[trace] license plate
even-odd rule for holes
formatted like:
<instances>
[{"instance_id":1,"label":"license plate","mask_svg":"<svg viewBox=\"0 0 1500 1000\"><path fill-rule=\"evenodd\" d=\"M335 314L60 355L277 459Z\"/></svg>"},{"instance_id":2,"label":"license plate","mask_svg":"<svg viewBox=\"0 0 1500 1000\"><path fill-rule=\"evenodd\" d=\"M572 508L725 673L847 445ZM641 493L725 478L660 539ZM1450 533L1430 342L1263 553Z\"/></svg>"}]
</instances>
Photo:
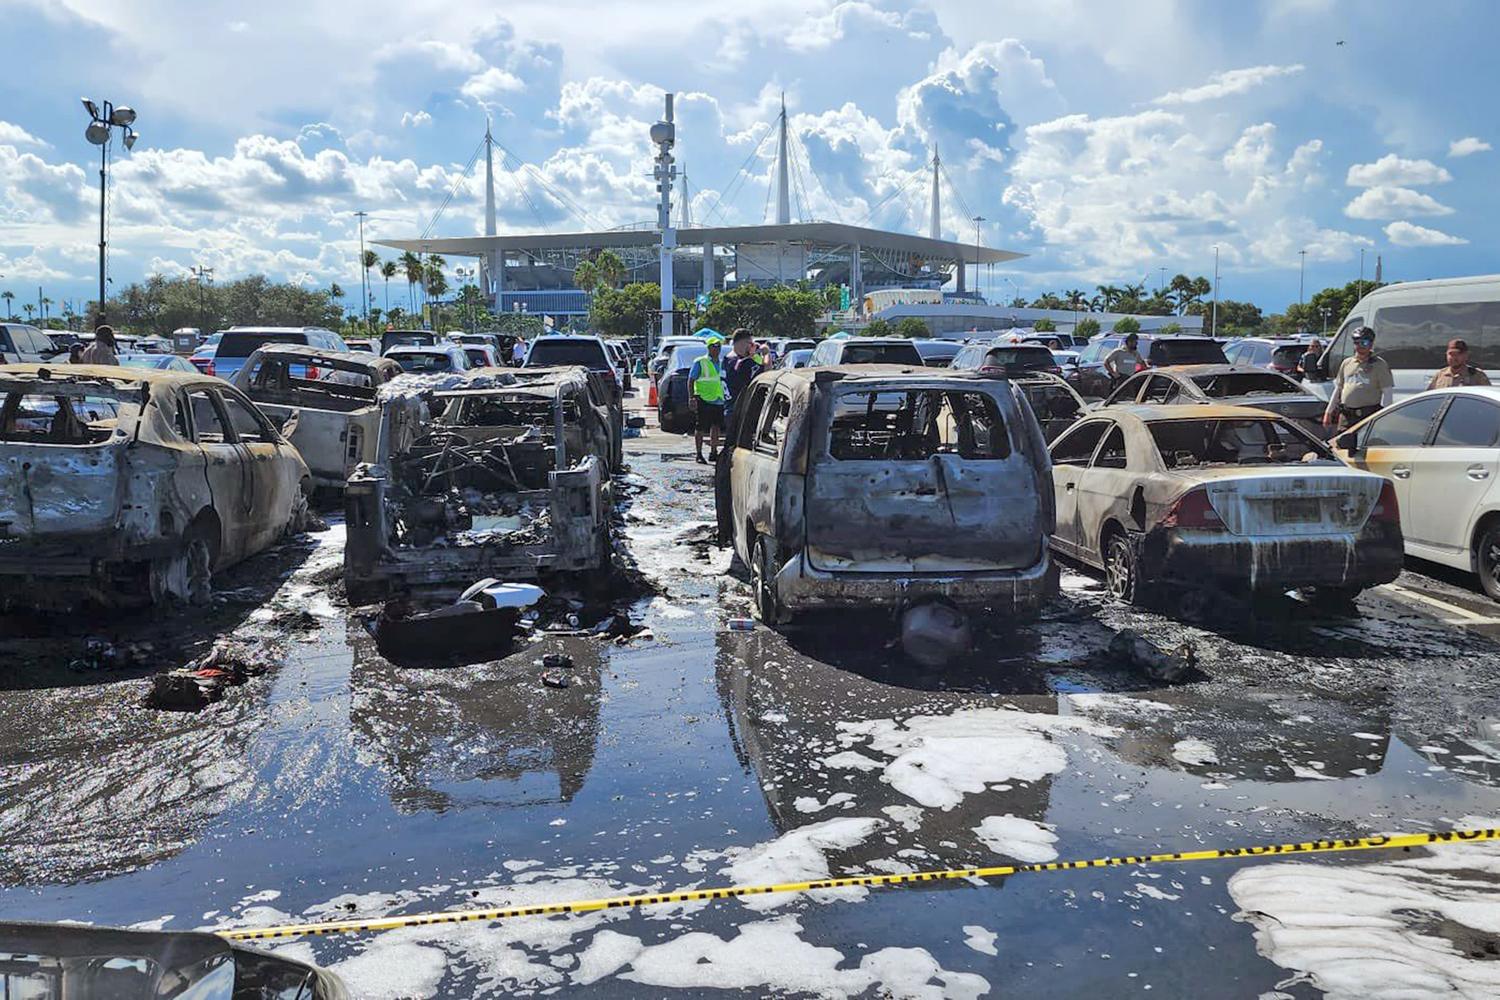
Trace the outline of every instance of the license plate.
<instances>
[{"instance_id":1,"label":"license plate","mask_svg":"<svg viewBox=\"0 0 1500 1000\"><path fill-rule=\"evenodd\" d=\"M1274 501L1273 508L1275 519L1283 523L1302 523L1317 522L1321 520L1321 505L1317 499L1297 498L1299 499L1278 499Z\"/></svg>"}]
</instances>

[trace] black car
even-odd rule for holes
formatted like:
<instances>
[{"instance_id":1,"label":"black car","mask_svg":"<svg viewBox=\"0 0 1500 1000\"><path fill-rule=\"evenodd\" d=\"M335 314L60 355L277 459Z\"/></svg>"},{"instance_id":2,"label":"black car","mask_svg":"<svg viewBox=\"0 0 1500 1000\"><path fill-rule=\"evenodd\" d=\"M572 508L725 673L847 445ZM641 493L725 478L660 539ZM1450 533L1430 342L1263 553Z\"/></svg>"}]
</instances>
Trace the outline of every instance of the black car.
<instances>
[{"instance_id":1,"label":"black car","mask_svg":"<svg viewBox=\"0 0 1500 1000\"><path fill-rule=\"evenodd\" d=\"M1137 349L1148 367L1166 367L1171 366L1227 363L1223 349L1219 342L1208 336L1139 334ZM1096 338L1080 353L1074 387L1085 398L1100 398L1109 395L1118 382L1104 368L1104 361L1112 352L1124 345L1125 335L1113 334Z\"/></svg>"},{"instance_id":2,"label":"black car","mask_svg":"<svg viewBox=\"0 0 1500 1000\"><path fill-rule=\"evenodd\" d=\"M977 371L987 374L1011 376L1039 373L1061 375L1061 369L1049 349L1040 345L1020 344L974 344L964 346L951 361L951 368Z\"/></svg>"}]
</instances>

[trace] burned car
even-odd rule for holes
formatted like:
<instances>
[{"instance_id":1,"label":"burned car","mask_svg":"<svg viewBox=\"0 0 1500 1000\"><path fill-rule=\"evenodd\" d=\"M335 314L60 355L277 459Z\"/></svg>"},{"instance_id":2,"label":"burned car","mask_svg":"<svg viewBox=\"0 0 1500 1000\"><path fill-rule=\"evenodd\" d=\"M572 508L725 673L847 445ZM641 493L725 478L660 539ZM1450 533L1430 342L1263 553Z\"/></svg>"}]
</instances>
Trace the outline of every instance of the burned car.
<instances>
[{"instance_id":1,"label":"burned car","mask_svg":"<svg viewBox=\"0 0 1500 1000\"><path fill-rule=\"evenodd\" d=\"M880 606L899 610L928 602L1030 613L1055 593L1058 578L1047 548L1053 522L1048 456L1039 427L1019 391L1006 380L919 367L858 366L777 370L757 376L737 408L717 473L717 505L721 535L751 570L756 613L767 623L783 623L798 611L823 607Z\"/></svg>"},{"instance_id":2,"label":"burned car","mask_svg":"<svg viewBox=\"0 0 1500 1000\"><path fill-rule=\"evenodd\" d=\"M344 576L351 600L362 603L392 596L434 596L486 577L527 581L558 573L590 573L609 567L611 557L612 477L620 456L620 412L603 393L598 376L579 366L485 373L441 382L436 389L422 391L423 379L406 376L389 384L381 395L393 395L411 383L429 399L435 422L401 451L382 448L377 462L359 465L346 483L347 533Z\"/></svg>"},{"instance_id":3,"label":"burned car","mask_svg":"<svg viewBox=\"0 0 1500 1000\"><path fill-rule=\"evenodd\" d=\"M403 373L399 364L392 360L359 353L336 351L277 343L256 349L230 382L246 394L274 421L284 423L295 413L298 417L288 437L310 468L314 487L341 490L357 464L374 461L379 434L389 434L388 450L402 451L426 423L426 412L420 401L408 397L376 398L380 387ZM386 420L385 409L394 408Z\"/></svg>"},{"instance_id":4,"label":"burned car","mask_svg":"<svg viewBox=\"0 0 1500 1000\"><path fill-rule=\"evenodd\" d=\"M240 390L204 375L85 365L0 365L0 605L65 608L89 601L106 606L139 605L171 598L206 604L213 573L271 546L289 531L301 531L307 516L308 467L278 429Z\"/></svg>"},{"instance_id":5,"label":"burned car","mask_svg":"<svg viewBox=\"0 0 1500 1000\"><path fill-rule=\"evenodd\" d=\"M1268 411L1290 419L1315 436L1326 440L1330 432L1321 422L1327 402L1312 393L1299 382L1279 372L1259 368L1229 365L1187 365L1173 368L1158 368L1138 373L1126 380L1100 404L1100 408L1140 403L1162 405L1198 405L1217 404L1249 407Z\"/></svg>"},{"instance_id":6,"label":"burned car","mask_svg":"<svg viewBox=\"0 0 1500 1000\"><path fill-rule=\"evenodd\" d=\"M1108 590L1117 599L1138 604L1169 583L1253 593L1312 587L1316 595L1345 601L1367 587L1393 581L1402 570L1403 546L1396 493L1382 477L1342 466L1323 443L1286 418L1256 409L1207 404L1200 406L1113 406L1090 415L1056 440L1050 449L1058 520L1053 545L1059 552L1105 572Z\"/></svg>"}]
</instances>

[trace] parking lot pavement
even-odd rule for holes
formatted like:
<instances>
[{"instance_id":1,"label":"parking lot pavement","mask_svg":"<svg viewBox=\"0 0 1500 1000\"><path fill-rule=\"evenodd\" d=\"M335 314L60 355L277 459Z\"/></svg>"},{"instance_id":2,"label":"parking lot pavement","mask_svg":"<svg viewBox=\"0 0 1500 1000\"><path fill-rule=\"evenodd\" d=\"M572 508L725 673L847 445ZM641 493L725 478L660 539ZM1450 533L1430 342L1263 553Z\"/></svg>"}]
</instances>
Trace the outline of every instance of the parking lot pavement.
<instances>
[{"instance_id":1,"label":"parking lot pavement","mask_svg":"<svg viewBox=\"0 0 1500 1000\"><path fill-rule=\"evenodd\" d=\"M1094 576L1067 568L1061 597L1035 622L981 621L975 653L942 669L915 669L901 655L890 620L871 614L824 615L794 629L731 631L728 620L748 616L750 592L728 553L709 544L714 501L707 471L691 462L691 440L650 431L627 442L621 553L652 589L627 610L651 635L630 642L549 633L482 664L411 668L384 659L336 585L341 526L243 565L226 583L232 596L198 628L177 622L166 660L234 628L278 642L280 665L199 714L161 714L139 706L144 674L69 671L72 643L13 620L0 644L9 694L0 706L0 842L0 915L186 929L537 902L683 887L1232 846L1386 831L1439 829L1500 818L1500 652L1489 617L1495 612L1463 579L1414 570L1335 615L1294 600L1214 610L1195 621L1109 602ZM811 996L1150 995L1238 997L1493 992L1500 905L1489 890L1500 852L1484 844L1403 854L1225 860L831 892L301 940L277 947L335 967L358 996L714 993ZM1107 654L1120 628L1194 653L1195 670L1176 685L1153 681ZM541 659L550 652L569 656L568 687L543 685ZM129 637L164 628L160 621L95 623Z\"/></svg>"}]
</instances>

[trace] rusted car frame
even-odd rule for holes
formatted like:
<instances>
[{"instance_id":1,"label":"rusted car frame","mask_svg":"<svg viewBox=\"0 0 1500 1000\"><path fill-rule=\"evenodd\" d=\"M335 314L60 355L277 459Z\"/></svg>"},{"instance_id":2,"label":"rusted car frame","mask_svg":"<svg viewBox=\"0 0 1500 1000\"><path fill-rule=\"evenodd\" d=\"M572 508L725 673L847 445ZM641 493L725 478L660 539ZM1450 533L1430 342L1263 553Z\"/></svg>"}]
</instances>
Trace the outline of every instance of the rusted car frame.
<instances>
[{"instance_id":1,"label":"rusted car frame","mask_svg":"<svg viewBox=\"0 0 1500 1000\"><path fill-rule=\"evenodd\" d=\"M506 373L506 384L450 385L431 393L435 422L404 449L383 451L379 462L359 465L346 484L347 531L344 578L352 601L363 603L395 595L426 596L445 593L487 576L508 580L540 579L556 573L585 573L607 568L611 559L610 523L613 509L612 458L619 439L619 410L599 394L593 375L579 366Z\"/></svg>"},{"instance_id":2,"label":"rusted car frame","mask_svg":"<svg viewBox=\"0 0 1500 1000\"><path fill-rule=\"evenodd\" d=\"M1041 432L1024 399L1008 381L967 373L895 366L850 366L778 370L756 377L736 411L715 480L720 532L751 571L758 615L771 623L785 622L799 610L874 605L899 609L930 600L1027 614L1055 594L1058 577L1047 547L1053 524L1049 465Z\"/></svg>"},{"instance_id":3,"label":"rusted car frame","mask_svg":"<svg viewBox=\"0 0 1500 1000\"><path fill-rule=\"evenodd\" d=\"M109 606L139 605L175 598L201 604L209 598L212 574L270 546L289 530L300 530L306 516L307 467L293 447L245 395L220 380L196 374L78 365L0 365L0 605L65 609L86 602Z\"/></svg>"},{"instance_id":4,"label":"rusted car frame","mask_svg":"<svg viewBox=\"0 0 1500 1000\"><path fill-rule=\"evenodd\" d=\"M295 345L276 344L257 349L234 375L231 383L248 395L273 421L284 424L295 414L297 419L288 437L309 466L314 487L342 491L356 465L375 460L380 433L389 435L386 447L401 452L427 423L422 401L403 396L379 397L379 387L403 374L400 365L388 358Z\"/></svg>"}]
</instances>

